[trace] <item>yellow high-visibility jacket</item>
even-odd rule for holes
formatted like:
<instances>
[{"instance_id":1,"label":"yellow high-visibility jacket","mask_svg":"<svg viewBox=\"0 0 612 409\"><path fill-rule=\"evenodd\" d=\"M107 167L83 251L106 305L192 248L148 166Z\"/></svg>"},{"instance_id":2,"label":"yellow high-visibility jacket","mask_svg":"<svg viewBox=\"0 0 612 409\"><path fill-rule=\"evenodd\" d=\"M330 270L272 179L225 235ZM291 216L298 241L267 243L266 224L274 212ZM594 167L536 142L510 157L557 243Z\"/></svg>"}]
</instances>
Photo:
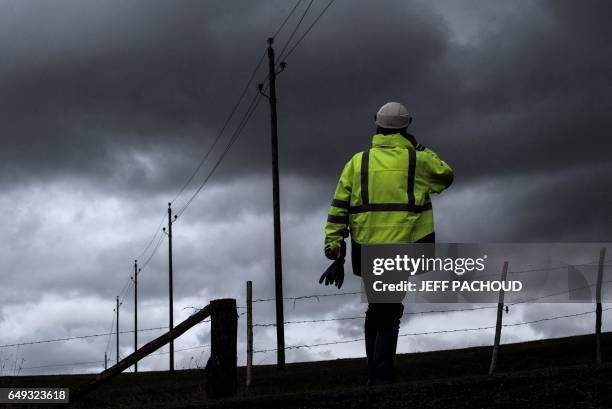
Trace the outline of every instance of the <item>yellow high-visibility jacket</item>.
<instances>
[{"instance_id":1,"label":"yellow high-visibility jacket","mask_svg":"<svg viewBox=\"0 0 612 409\"><path fill-rule=\"evenodd\" d=\"M350 233L353 240L360 244L393 243L412 243L434 232L433 212L430 197L430 193L440 193L453 182L453 172L450 166L439 158L432 150L419 144L415 146L405 137L398 133L388 135L374 134L371 149L355 154L345 166L340 177L329 211L325 232L325 248L339 249L344 238Z\"/></svg>"}]
</instances>

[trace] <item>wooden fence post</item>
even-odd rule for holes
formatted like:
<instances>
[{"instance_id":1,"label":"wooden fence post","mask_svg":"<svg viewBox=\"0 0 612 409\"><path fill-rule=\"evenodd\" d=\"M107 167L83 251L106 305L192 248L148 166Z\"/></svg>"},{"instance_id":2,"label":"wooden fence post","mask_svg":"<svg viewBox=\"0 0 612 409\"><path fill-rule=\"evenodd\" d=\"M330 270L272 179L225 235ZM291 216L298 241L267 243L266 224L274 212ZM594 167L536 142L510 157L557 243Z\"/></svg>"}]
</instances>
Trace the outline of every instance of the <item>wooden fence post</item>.
<instances>
[{"instance_id":1,"label":"wooden fence post","mask_svg":"<svg viewBox=\"0 0 612 409\"><path fill-rule=\"evenodd\" d=\"M596 363L600 366L602 363L601 338L602 315L601 292L602 283L603 275L603 270L606 252L606 248L605 247L600 250L597 280L596 285L596 326L595 330L596 334Z\"/></svg>"},{"instance_id":2,"label":"wooden fence post","mask_svg":"<svg viewBox=\"0 0 612 409\"><path fill-rule=\"evenodd\" d=\"M503 285L500 289L499 294L497 313L496 327L495 334L493 351L489 371L489 375L493 374L495 370L497 359L501 335L503 310L504 296ZM501 277L501 281L503 284L506 280L508 267L508 263L509 262L505 261L503 267Z\"/></svg>"},{"instance_id":3,"label":"wooden fence post","mask_svg":"<svg viewBox=\"0 0 612 409\"><path fill-rule=\"evenodd\" d=\"M237 383L237 323L238 319L235 299L221 299L211 301L210 305L211 319L211 354L205 369L206 377L206 391L209 398L230 397L236 395Z\"/></svg>"},{"instance_id":4,"label":"wooden fence post","mask_svg":"<svg viewBox=\"0 0 612 409\"><path fill-rule=\"evenodd\" d=\"M252 320L253 316L252 311L252 281L247 281L247 288L246 286L247 294L246 298L247 302L247 338L246 379L246 387L247 391L251 384L253 355L253 324Z\"/></svg>"}]
</instances>

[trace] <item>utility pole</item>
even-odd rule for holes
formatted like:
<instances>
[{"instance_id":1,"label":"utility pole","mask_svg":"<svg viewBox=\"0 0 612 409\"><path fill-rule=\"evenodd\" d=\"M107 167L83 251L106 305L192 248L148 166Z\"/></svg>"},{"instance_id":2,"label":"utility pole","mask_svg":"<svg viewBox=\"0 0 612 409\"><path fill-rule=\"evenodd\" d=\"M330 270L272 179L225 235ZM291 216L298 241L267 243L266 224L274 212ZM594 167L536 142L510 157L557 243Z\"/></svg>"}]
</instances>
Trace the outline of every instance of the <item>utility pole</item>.
<instances>
[{"instance_id":1,"label":"utility pole","mask_svg":"<svg viewBox=\"0 0 612 409\"><path fill-rule=\"evenodd\" d=\"M173 324L173 277L172 254L172 223L176 220L177 216L172 217L171 203L168 203L168 227L167 231L169 247L168 246L169 264L169 329L171 332L174 327ZM174 340L169 341L169 370L172 374L174 371ZM166 227L162 230L166 231Z\"/></svg>"},{"instance_id":2,"label":"utility pole","mask_svg":"<svg viewBox=\"0 0 612 409\"><path fill-rule=\"evenodd\" d=\"M116 300L116 360L118 364L120 358L119 357L119 306L120 306L119 302L119 298L117 295Z\"/></svg>"},{"instance_id":3,"label":"utility pole","mask_svg":"<svg viewBox=\"0 0 612 409\"><path fill-rule=\"evenodd\" d=\"M106 370L108 366L107 352L105 350L104 359L104 369Z\"/></svg>"},{"instance_id":4,"label":"utility pole","mask_svg":"<svg viewBox=\"0 0 612 409\"><path fill-rule=\"evenodd\" d=\"M247 292L246 296L247 308L247 346L246 369L246 387L247 393L251 384L252 376L253 348L253 333L252 310L252 281L247 281Z\"/></svg>"},{"instance_id":5,"label":"utility pole","mask_svg":"<svg viewBox=\"0 0 612 409\"><path fill-rule=\"evenodd\" d=\"M138 293L137 288L138 263L136 259L134 262L134 278L133 276L134 284L134 346L135 352L138 348L138 343L137 336L138 332L137 317L137 308L138 304L137 297ZM137 360L134 365L134 372L137 373L138 369Z\"/></svg>"},{"instance_id":6,"label":"utility pole","mask_svg":"<svg viewBox=\"0 0 612 409\"><path fill-rule=\"evenodd\" d=\"M270 94L269 99L271 114L271 137L272 159L273 193L274 244L275 284L276 312L277 346L277 369L282 370L285 368L284 316L283 305L282 266L281 239L280 205L279 200L279 175L278 152L277 118L276 79L275 54L272 46L273 42L273 38L268 38L268 47L267 51L269 64L269 74Z\"/></svg>"}]
</instances>

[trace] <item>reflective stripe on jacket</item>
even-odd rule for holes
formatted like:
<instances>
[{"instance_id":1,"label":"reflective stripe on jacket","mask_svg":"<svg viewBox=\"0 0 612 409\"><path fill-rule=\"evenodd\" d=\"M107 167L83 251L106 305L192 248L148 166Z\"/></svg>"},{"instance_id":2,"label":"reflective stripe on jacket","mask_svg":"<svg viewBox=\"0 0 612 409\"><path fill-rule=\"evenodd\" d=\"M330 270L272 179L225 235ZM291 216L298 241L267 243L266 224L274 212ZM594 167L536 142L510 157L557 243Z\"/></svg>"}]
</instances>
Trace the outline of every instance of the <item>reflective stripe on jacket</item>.
<instances>
[{"instance_id":1,"label":"reflective stripe on jacket","mask_svg":"<svg viewBox=\"0 0 612 409\"><path fill-rule=\"evenodd\" d=\"M329 212L325 233L325 247L336 249L350 232L352 239L361 244L388 243L412 243L434 231L433 213L430 197L430 193L440 193L453 182L453 170L431 150L419 144L415 147L407 138L398 133L387 135L378 134L374 135L371 149L355 154L344 167L337 186Z\"/></svg>"}]
</instances>

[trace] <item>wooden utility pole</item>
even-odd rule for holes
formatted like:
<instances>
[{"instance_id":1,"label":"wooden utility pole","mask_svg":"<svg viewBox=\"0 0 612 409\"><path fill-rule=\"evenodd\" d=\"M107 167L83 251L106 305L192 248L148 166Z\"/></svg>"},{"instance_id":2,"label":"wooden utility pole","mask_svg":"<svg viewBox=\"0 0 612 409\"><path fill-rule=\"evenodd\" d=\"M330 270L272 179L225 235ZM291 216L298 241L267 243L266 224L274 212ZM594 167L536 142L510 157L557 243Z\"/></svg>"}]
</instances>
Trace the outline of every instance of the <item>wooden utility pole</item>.
<instances>
[{"instance_id":1,"label":"wooden utility pole","mask_svg":"<svg viewBox=\"0 0 612 409\"><path fill-rule=\"evenodd\" d=\"M246 289L247 293L246 297L247 305L247 355L246 362L247 360L246 375L246 385L247 391L250 386L251 382L252 373L253 351L253 333L252 310L252 281L247 281L247 285Z\"/></svg>"},{"instance_id":2,"label":"wooden utility pole","mask_svg":"<svg viewBox=\"0 0 612 409\"><path fill-rule=\"evenodd\" d=\"M506 280L507 273L508 267L508 263L509 262L505 261L503 267L501 277L501 281L502 285L499 292L497 315L494 344L491 362L489 370L489 375L493 374L495 370L497 359L501 335L502 324L502 320L504 305L504 293L503 284Z\"/></svg>"},{"instance_id":3,"label":"wooden utility pole","mask_svg":"<svg viewBox=\"0 0 612 409\"><path fill-rule=\"evenodd\" d=\"M134 350L136 351L138 348L138 341L137 337L138 333L137 316L138 318L137 311L138 302L137 299L138 293L137 288L138 284L137 277L138 273L138 269L137 260L135 260L134 265L134 323ZM136 361L134 367L134 372L137 373L138 371L138 366Z\"/></svg>"},{"instance_id":4,"label":"wooden utility pole","mask_svg":"<svg viewBox=\"0 0 612 409\"><path fill-rule=\"evenodd\" d=\"M105 371L107 369L108 361L107 357L107 353L105 350L104 359L104 367Z\"/></svg>"},{"instance_id":5,"label":"wooden utility pole","mask_svg":"<svg viewBox=\"0 0 612 409\"><path fill-rule=\"evenodd\" d=\"M596 363L600 366L602 363L601 338L602 316L601 289L602 285L603 273L604 261L605 263L606 248L602 248L600 251L597 280L596 285L596 329L595 327L596 335Z\"/></svg>"},{"instance_id":6,"label":"wooden utility pole","mask_svg":"<svg viewBox=\"0 0 612 409\"><path fill-rule=\"evenodd\" d=\"M273 42L273 38L269 38L267 51L269 63L269 74L270 94L269 98L271 114L271 137L272 159L273 189L273 208L274 230L274 253L275 275L276 320L277 340L277 369L283 370L285 366L284 318L283 305L282 266L281 239L280 205L279 200L279 175L278 152L277 117L276 81L275 60L274 50L272 46Z\"/></svg>"},{"instance_id":7,"label":"wooden utility pole","mask_svg":"<svg viewBox=\"0 0 612 409\"><path fill-rule=\"evenodd\" d=\"M206 390L208 398L213 398L230 397L236 395L237 385L237 325L238 319L235 299L219 299L210 302L211 328L211 346L210 357L206 365L205 371L206 375Z\"/></svg>"},{"instance_id":8,"label":"wooden utility pole","mask_svg":"<svg viewBox=\"0 0 612 409\"><path fill-rule=\"evenodd\" d=\"M173 328L173 276L172 253L172 223L176 220L177 216L172 217L171 203L168 203L168 229L167 231L169 247L168 245L169 267L169 328L171 332ZM172 374L174 371L174 341L170 339L169 346L169 370ZM163 230L166 231L165 227Z\"/></svg>"},{"instance_id":9,"label":"wooden utility pole","mask_svg":"<svg viewBox=\"0 0 612 409\"><path fill-rule=\"evenodd\" d=\"M116 358L117 364L119 361L119 306L120 306L119 302L119 298L117 295L116 300Z\"/></svg>"}]
</instances>

